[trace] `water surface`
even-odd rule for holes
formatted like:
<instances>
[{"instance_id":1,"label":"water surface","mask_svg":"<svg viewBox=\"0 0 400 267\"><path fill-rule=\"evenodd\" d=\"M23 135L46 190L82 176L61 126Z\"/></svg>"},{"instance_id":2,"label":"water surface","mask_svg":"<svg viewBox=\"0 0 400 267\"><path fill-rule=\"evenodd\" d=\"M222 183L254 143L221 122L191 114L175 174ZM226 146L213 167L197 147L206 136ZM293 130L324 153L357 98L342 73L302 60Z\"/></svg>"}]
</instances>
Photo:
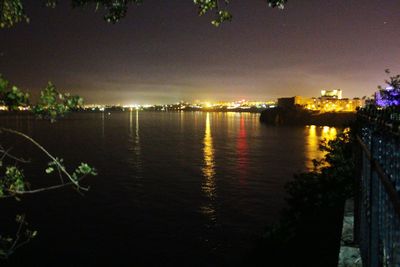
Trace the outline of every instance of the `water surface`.
<instances>
[{"instance_id":1,"label":"water surface","mask_svg":"<svg viewBox=\"0 0 400 267\"><path fill-rule=\"evenodd\" d=\"M91 266L105 264L116 266L230 266L241 260L267 225L278 220L280 211L284 205L284 184L293 178L293 173L312 168L311 159L322 156L317 147L321 138L331 138L337 133L333 127L274 127L260 124L258 114L245 113L153 112L132 111L115 113L74 114L54 124L23 116L0 116L0 125L17 128L30 135L45 146L51 153L65 159L67 167L73 167L83 161L89 163L98 169L99 175L83 182L90 187L90 191L82 195L70 188L25 197L18 203L12 200L4 200L1 208L3 216L0 220L5 229L11 231L11 220L17 211L26 213L30 225L40 233L36 239L17 251L7 264L26 266ZM38 155L38 150L17 138L13 138L3 134L0 140L15 147L14 152L32 157L32 163L24 170L33 187L59 182L57 177L48 177L43 173L48 159Z\"/></svg>"}]
</instances>

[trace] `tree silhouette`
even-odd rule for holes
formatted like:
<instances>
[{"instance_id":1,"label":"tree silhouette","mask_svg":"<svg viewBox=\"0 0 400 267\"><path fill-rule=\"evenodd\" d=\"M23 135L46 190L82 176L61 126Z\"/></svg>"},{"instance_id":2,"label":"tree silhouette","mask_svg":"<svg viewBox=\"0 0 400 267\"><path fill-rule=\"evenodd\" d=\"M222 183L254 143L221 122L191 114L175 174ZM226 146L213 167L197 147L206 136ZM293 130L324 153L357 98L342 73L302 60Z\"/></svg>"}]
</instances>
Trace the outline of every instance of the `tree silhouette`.
<instances>
[{"instance_id":1,"label":"tree silhouette","mask_svg":"<svg viewBox=\"0 0 400 267\"><path fill-rule=\"evenodd\" d=\"M70 0L72 8L93 7L95 11L104 11L104 19L108 22L115 23L126 16L128 9L130 5L141 5L145 0ZM24 21L29 22L29 18L24 9L24 0L0 0L0 28L9 28L20 22ZM198 12L199 16L212 12L214 13L214 18L211 22L215 27L226 21L230 21L232 19L232 15L229 9L230 0L192 0L194 4L198 7ZM284 8L285 0L263 0L271 7ZM57 0L42 0L41 4L46 7L53 8L57 7Z\"/></svg>"}]
</instances>

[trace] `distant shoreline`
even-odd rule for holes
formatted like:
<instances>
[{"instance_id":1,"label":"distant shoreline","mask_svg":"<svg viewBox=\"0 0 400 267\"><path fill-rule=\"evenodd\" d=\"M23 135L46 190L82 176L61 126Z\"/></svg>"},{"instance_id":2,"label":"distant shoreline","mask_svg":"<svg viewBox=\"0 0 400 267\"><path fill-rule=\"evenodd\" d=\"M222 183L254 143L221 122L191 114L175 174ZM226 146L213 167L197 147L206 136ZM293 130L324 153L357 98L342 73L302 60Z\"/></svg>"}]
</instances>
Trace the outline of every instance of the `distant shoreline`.
<instances>
[{"instance_id":1,"label":"distant shoreline","mask_svg":"<svg viewBox=\"0 0 400 267\"><path fill-rule=\"evenodd\" d=\"M161 112L159 113L166 112L224 112L247 113L260 113L266 109L260 109L207 109L183 109L179 110L173 109L164 110L146 109L131 109L127 108L123 109L119 109L109 108L111 109L98 110L100 109L90 110L91 109L85 110L79 110L71 111L71 113L91 113L114 112L128 112L132 111L149 112ZM29 111L0 111L0 115L22 115L22 114L26 115L33 114Z\"/></svg>"},{"instance_id":2,"label":"distant shoreline","mask_svg":"<svg viewBox=\"0 0 400 267\"><path fill-rule=\"evenodd\" d=\"M355 121L357 112L330 112L320 113L298 108L289 109L279 108L275 108L262 111L260 117L260 121L263 123L273 125L305 125L328 126L346 126L351 122Z\"/></svg>"},{"instance_id":3,"label":"distant shoreline","mask_svg":"<svg viewBox=\"0 0 400 267\"><path fill-rule=\"evenodd\" d=\"M247 113L260 114L260 122L265 124L272 125L295 126L304 126L308 125L325 126L333 126L340 127L350 123L356 119L356 112L328 112L322 113L301 109L285 109L281 108L263 109L205 109L183 109L179 110L173 109L162 110L152 109L140 109L118 108L111 108L103 110L96 109L94 110L81 110L71 111L72 114L87 113L118 113L134 111L145 112L173 113L180 112L205 112L226 113L230 112L237 113ZM36 116L28 111L0 111L0 116L21 115L26 116Z\"/></svg>"}]
</instances>

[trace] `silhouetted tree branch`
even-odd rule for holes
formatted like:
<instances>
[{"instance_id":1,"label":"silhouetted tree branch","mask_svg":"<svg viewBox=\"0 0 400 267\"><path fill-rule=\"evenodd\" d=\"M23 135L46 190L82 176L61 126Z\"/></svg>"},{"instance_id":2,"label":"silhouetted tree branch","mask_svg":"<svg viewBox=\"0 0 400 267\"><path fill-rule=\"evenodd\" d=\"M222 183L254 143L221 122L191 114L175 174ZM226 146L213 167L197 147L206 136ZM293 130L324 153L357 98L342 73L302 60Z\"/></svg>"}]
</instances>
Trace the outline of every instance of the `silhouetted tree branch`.
<instances>
[{"instance_id":1,"label":"silhouetted tree branch","mask_svg":"<svg viewBox=\"0 0 400 267\"><path fill-rule=\"evenodd\" d=\"M141 5L145 0L70 0L71 6L74 8L84 8L90 6L94 7L95 11L103 10L105 12L104 19L110 23L116 23L126 16L128 9L130 5ZM29 17L25 12L23 0L0 0L0 28L7 28L12 27L16 24L23 21L29 22ZM231 0L192 0L194 4L198 7L198 14L201 16L210 12L214 12L214 18L211 23L215 26L219 26L223 22L232 20L232 15L228 7ZM286 0L264 0L270 7L283 9L286 2ZM55 8L57 5L57 0L43 0L42 3L45 7Z\"/></svg>"}]
</instances>

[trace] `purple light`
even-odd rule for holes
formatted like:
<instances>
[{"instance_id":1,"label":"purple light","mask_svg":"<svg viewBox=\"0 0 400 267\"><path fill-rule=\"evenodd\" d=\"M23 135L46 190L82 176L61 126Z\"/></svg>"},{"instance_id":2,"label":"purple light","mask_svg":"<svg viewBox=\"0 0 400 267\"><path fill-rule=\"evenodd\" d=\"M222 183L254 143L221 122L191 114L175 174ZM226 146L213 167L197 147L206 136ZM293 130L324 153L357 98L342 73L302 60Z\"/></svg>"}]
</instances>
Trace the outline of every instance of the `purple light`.
<instances>
[{"instance_id":1,"label":"purple light","mask_svg":"<svg viewBox=\"0 0 400 267\"><path fill-rule=\"evenodd\" d=\"M376 92L375 95L375 103L379 106L383 107L392 106L396 106L400 105L400 94L399 90L394 90L394 88L392 87L387 87L386 90L389 96L389 98L382 95L380 91Z\"/></svg>"}]
</instances>

